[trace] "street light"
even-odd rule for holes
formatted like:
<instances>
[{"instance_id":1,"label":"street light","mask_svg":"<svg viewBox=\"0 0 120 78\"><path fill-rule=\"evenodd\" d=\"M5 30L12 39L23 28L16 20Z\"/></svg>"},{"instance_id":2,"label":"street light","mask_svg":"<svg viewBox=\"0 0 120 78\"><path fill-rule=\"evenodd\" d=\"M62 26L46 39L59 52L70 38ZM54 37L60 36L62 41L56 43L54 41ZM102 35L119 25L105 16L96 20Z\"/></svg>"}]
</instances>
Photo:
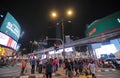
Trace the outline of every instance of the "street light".
<instances>
[{"instance_id":1,"label":"street light","mask_svg":"<svg viewBox=\"0 0 120 78\"><path fill-rule=\"evenodd\" d=\"M62 33L63 41L62 39L63 50L64 60L65 58L65 47L64 43L65 45L64 41L65 37L64 36L64 17L62 15L61 22L62 29ZM73 11L70 9L66 11L68 17L71 17L73 15ZM57 18L57 12L53 11L55 12L51 12L52 16L52 18Z\"/></svg>"},{"instance_id":2,"label":"street light","mask_svg":"<svg viewBox=\"0 0 120 78\"><path fill-rule=\"evenodd\" d=\"M53 15L51 16L56 17L57 16L55 12L51 14Z\"/></svg>"},{"instance_id":3,"label":"street light","mask_svg":"<svg viewBox=\"0 0 120 78\"><path fill-rule=\"evenodd\" d=\"M67 12L68 17L69 16L72 16L73 14L73 12L70 8Z\"/></svg>"},{"instance_id":4,"label":"street light","mask_svg":"<svg viewBox=\"0 0 120 78\"><path fill-rule=\"evenodd\" d=\"M56 19L58 14L56 13L58 12L55 11L51 12L51 17L54 19Z\"/></svg>"}]
</instances>

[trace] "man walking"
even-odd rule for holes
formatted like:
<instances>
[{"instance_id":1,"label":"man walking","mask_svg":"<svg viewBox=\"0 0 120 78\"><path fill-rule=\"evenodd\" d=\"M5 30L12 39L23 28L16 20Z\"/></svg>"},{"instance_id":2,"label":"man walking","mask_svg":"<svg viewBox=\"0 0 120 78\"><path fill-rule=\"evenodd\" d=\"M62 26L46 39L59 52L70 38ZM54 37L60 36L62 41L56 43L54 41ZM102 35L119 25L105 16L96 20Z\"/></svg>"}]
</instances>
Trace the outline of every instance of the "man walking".
<instances>
[{"instance_id":1,"label":"man walking","mask_svg":"<svg viewBox=\"0 0 120 78\"><path fill-rule=\"evenodd\" d=\"M46 78L52 78L52 68L53 66L50 60L51 59L48 59L45 66L46 70Z\"/></svg>"},{"instance_id":2,"label":"man walking","mask_svg":"<svg viewBox=\"0 0 120 78\"><path fill-rule=\"evenodd\" d=\"M31 74L34 74L35 70L35 61L36 63L34 56L33 59L31 61L31 66L32 70L31 68Z\"/></svg>"}]
</instances>

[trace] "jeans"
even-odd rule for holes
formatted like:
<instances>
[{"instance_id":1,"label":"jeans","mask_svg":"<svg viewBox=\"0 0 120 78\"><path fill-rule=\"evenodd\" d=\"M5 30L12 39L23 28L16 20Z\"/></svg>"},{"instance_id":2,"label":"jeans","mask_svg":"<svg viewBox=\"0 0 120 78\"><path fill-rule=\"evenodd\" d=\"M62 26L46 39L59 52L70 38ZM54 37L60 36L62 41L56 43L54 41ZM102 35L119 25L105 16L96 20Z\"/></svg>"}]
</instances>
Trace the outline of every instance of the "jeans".
<instances>
[{"instance_id":1,"label":"jeans","mask_svg":"<svg viewBox=\"0 0 120 78\"><path fill-rule=\"evenodd\" d=\"M21 73L22 75L24 73L24 69L26 68L22 68Z\"/></svg>"},{"instance_id":2,"label":"jeans","mask_svg":"<svg viewBox=\"0 0 120 78\"><path fill-rule=\"evenodd\" d=\"M46 73L46 78L52 78L52 73L50 72L51 73Z\"/></svg>"}]
</instances>

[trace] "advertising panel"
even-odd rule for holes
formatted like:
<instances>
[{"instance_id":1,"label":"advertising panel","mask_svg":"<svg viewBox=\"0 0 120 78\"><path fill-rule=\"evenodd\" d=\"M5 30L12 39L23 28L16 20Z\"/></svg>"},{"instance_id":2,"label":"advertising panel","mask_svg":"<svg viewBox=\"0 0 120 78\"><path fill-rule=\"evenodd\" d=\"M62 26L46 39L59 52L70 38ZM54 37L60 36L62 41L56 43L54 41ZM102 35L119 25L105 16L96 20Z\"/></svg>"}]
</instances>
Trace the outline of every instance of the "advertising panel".
<instances>
[{"instance_id":1,"label":"advertising panel","mask_svg":"<svg viewBox=\"0 0 120 78\"><path fill-rule=\"evenodd\" d=\"M16 50L17 44L18 43L14 40L13 39L10 47Z\"/></svg>"},{"instance_id":2,"label":"advertising panel","mask_svg":"<svg viewBox=\"0 0 120 78\"><path fill-rule=\"evenodd\" d=\"M6 46L7 46L9 38L10 37L0 32L0 44Z\"/></svg>"},{"instance_id":3,"label":"advertising panel","mask_svg":"<svg viewBox=\"0 0 120 78\"><path fill-rule=\"evenodd\" d=\"M16 48L16 52L17 51L20 49L21 45L22 44L17 44Z\"/></svg>"},{"instance_id":4,"label":"advertising panel","mask_svg":"<svg viewBox=\"0 0 120 78\"><path fill-rule=\"evenodd\" d=\"M11 37L17 41L18 41L19 37L20 37L21 29L20 25L19 24L15 18L8 12L1 26L0 31L6 34Z\"/></svg>"},{"instance_id":5,"label":"advertising panel","mask_svg":"<svg viewBox=\"0 0 120 78\"><path fill-rule=\"evenodd\" d=\"M100 19L96 20L89 25L88 26L86 31L86 35L87 37L92 36L94 36L100 33L107 31L111 29L116 28L119 26L120 28L120 11L115 13Z\"/></svg>"},{"instance_id":6,"label":"advertising panel","mask_svg":"<svg viewBox=\"0 0 120 78\"><path fill-rule=\"evenodd\" d=\"M17 43L16 41L11 38L9 38L7 45L7 46L11 48L16 49Z\"/></svg>"},{"instance_id":7,"label":"advertising panel","mask_svg":"<svg viewBox=\"0 0 120 78\"><path fill-rule=\"evenodd\" d=\"M17 43L17 42L8 36L0 32L0 44L11 48L16 49Z\"/></svg>"}]
</instances>

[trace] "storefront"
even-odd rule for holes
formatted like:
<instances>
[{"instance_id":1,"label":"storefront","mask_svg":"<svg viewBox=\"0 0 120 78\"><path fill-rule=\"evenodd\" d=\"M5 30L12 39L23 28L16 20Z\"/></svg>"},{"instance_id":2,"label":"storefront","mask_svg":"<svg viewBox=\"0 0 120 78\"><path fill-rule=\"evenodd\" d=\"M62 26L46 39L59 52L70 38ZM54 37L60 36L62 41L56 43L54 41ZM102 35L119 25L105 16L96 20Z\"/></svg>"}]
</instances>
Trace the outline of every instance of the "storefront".
<instances>
[{"instance_id":1,"label":"storefront","mask_svg":"<svg viewBox=\"0 0 120 78\"><path fill-rule=\"evenodd\" d=\"M7 48L0 46L0 59L2 57L6 58L10 59L9 58L13 56L14 52L12 49Z\"/></svg>"}]
</instances>

